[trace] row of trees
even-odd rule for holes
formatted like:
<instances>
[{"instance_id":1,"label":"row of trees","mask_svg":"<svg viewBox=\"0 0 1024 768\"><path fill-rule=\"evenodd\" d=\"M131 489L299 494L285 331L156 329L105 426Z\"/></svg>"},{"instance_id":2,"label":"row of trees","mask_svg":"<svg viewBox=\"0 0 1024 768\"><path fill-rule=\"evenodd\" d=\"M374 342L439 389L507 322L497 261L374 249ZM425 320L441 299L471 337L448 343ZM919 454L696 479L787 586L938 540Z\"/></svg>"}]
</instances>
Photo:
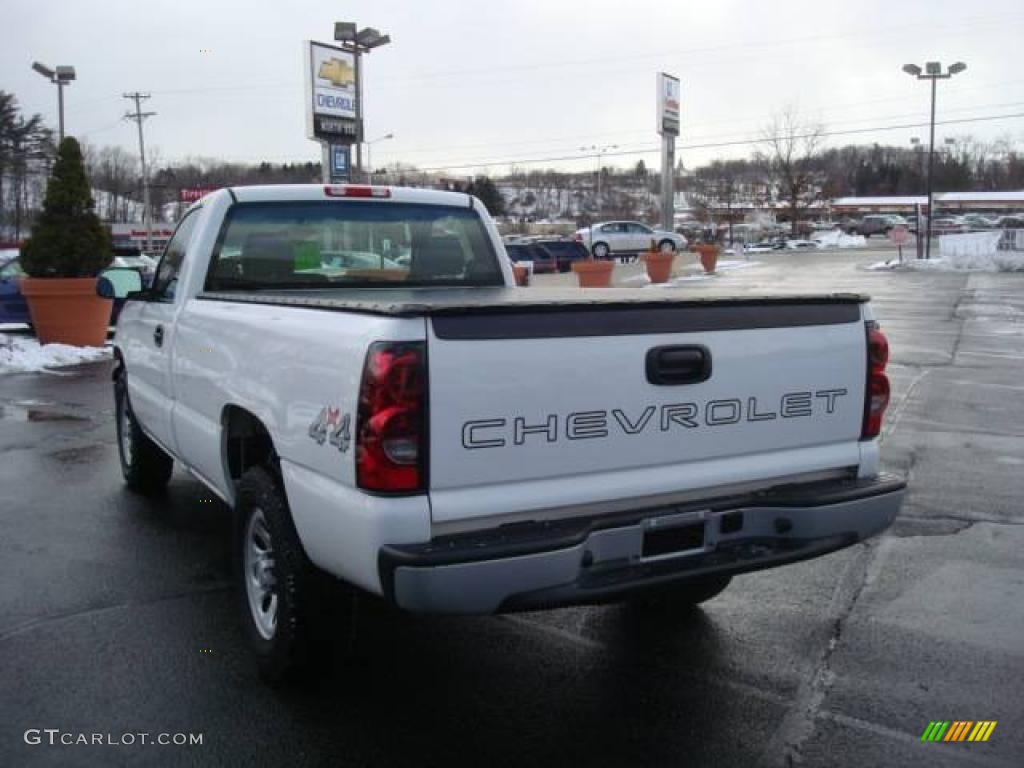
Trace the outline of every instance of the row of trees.
<instances>
[{"instance_id":1,"label":"row of trees","mask_svg":"<svg viewBox=\"0 0 1024 768\"><path fill-rule=\"evenodd\" d=\"M894 195L921 194L925 188L926 151L922 148L875 145L824 148L824 127L802 121L794 110L786 110L771 121L749 158L717 160L687 173L678 165L676 186L698 210L784 203L794 227L816 201L848 195ZM384 183L457 189L478 194L494 215L569 216L585 218L656 216L661 174L648 169L642 160L624 170L605 165L600 172L601 196L597 196L597 173L514 167L501 177L444 178L398 162L374 173L374 179ZM23 116L13 95L0 91L0 240L23 237L40 205L55 151L52 133L37 115ZM170 163L153 154L150 159L152 204L157 212L178 200L181 188L252 184L308 183L320 180L320 163L235 163L198 158ZM934 185L935 191L1024 189L1024 154L1009 140L986 143L965 137L939 146L935 162ZM135 221L141 219L141 182L138 156L120 147L94 147L83 143L82 150L99 217L107 221Z\"/></svg>"},{"instance_id":2,"label":"row of trees","mask_svg":"<svg viewBox=\"0 0 1024 768\"><path fill-rule=\"evenodd\" d=\"M40 115L24 116L14 95L0 90L0 239L19 239L41 205L45 189L45 180L56 155L52 132L44 125Z\"/></svg>"}]
</instances>

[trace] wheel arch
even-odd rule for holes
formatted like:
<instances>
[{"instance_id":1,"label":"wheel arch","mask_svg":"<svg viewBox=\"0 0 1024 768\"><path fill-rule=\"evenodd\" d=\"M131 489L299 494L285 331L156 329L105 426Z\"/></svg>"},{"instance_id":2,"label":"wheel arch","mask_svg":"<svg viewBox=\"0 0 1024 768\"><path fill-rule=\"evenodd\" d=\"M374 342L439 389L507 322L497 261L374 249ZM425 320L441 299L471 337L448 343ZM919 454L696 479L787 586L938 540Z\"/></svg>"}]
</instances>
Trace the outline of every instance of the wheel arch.
<instances>
[{"instance_id":1,"label":"wheel arch","mask_svg":"<svg viewBox=\"0 0 1024 768\"><path fill-rule=\"evenodd\" d=\"M221 451L224 474L233 500L236 495L238 483L245 471L255 466L265 466L275 475L280 483L281 477L279 456L268 428L258 416L244 407L234 404L228 404L223 407L221 414Z\"/></svg>"}]
</instances>

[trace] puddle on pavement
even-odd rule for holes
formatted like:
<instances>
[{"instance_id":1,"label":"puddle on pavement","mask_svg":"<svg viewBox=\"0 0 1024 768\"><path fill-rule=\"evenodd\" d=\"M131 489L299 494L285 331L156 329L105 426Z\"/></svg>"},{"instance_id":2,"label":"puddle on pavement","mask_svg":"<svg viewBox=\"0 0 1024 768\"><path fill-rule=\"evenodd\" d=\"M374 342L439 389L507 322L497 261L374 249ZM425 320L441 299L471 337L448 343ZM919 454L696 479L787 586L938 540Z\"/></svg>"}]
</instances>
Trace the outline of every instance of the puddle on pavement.
<instances>
[{"instance_id":1,"label":"puddle on pavement","mask_svg":"<svg viewBox=\"0 0 1024 768\"><path fill-rule=\"evenodd\" d=\"M91 463L98 459L104 450L104 445L93 444L80 447L61 450L47 454L51 458L65 464L80 464Z\"/></svg>"},{"instance_id":2,"label":"puddle on pavement","mask_svg":"<svg viewBox=\"0 0 1024 768\"><path fill-rule=\"evenodd\" d=\"M88 418L51 410L46 410L35 404L14 404L12 405L0 405L0 420L20 422L87 422Z\"/></svg>"}]
</instances>

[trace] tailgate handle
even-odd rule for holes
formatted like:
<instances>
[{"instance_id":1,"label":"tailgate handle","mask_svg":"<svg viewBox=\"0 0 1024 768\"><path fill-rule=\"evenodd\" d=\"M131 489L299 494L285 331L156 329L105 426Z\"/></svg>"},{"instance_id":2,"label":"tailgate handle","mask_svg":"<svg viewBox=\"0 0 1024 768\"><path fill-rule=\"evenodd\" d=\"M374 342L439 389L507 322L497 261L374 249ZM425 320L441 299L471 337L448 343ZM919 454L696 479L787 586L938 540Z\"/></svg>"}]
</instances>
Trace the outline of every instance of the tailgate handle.
<instances>
[{"instance_id":1,"label":"tailgate handle","mask_svg":"<svg viewBox=\"0 0 1024 768\"><path fill-rule=\"evenodd\" d=\"M646 354L646 376L649 383L660 386L682 385L703 382L711 376L712 367L711 352L703 345L694 345L676 346L658 346L651 349Z\"/></svg>"}]
</instances>

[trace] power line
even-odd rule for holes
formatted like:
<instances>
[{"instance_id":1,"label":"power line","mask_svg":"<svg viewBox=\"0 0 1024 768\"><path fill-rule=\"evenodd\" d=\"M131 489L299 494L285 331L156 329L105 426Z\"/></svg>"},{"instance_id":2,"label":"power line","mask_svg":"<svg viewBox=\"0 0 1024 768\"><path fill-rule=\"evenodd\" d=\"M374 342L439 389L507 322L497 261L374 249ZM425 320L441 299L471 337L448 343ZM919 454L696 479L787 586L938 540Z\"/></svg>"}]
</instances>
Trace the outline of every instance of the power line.
<instances>
[{"instance_id":1,"label":"power line","mask_svg":"<svg viewBox=\"0 0 1024 768\"><path fill-rule=\"evenodd\" d=\"M587 157L578 153L573 155L541 158L506 158L498 160L417 168L416 171L436 171L548 162L578 161ZM795 135L795 139L809 138L813 136L826 137L861 134L882 131L927 127L930 123L924 122L831 131L827 131ZM732 141L682 145L676 149L703 149L753 145L761 142L762 138L750 138ZM983 122L1024 117L1024 112L1009 114L936 121L935 125L948 125ZM605 156L632 156L652 154L660 150L655 146L651 148L609 152Z\"/></svg>"}]
</instances>

